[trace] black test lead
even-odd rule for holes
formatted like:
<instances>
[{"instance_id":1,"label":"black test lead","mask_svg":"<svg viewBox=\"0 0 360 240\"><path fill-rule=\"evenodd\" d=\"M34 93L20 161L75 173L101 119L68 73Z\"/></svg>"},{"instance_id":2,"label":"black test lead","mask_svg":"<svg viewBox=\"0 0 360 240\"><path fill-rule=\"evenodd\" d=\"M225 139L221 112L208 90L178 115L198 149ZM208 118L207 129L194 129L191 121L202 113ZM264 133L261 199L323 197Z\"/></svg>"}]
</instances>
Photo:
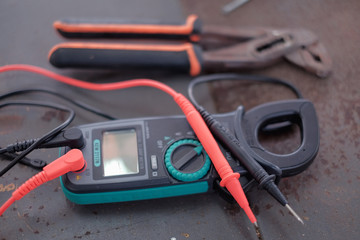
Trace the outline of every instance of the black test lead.
<instances>
[{"instance_id":1,"label":"black test lead","mask_svg":"<svg viewBox=\"0 0 360 240\"><path fill-rule=\"evenodd\" d=\"M287 208L290 212L299 222L304 223L297 213L290 207L287 200L274 182L276 176L272 175L269 175L259 163L248 153L247 148L248 147L243 144L226 128L201 106L196 102L192 91L195 85L204 82L226 79L246 79L263 82L275 83L284 85L288 87L300 98L302 98L301 93L291 84L281 80L272 78L257 76L246 76L235 74L213 74L215 75L205 76L197 78L191 82L188 89L189 97L192 102L204 119L211 131L218 141L219 141L230 151L233 156L241 162L241 163L249 172L259 184L259 188L263 188L282 205ZM254 224L257 234L260 240L259 228L257 224Z\"/></svg>"},{"instance_id":2,"label":"black test lead","mask_svg":"<svg viewBox=\"0 0 360 240\"><path fill-rule=\"evenodd\" d=\"M121 89L133 87L146 86L156 88L170 95L179 106L185 115L187 121L202 145L209 156L213 164L221 179L220 185L228 190L240 206L245 212L251 222L256 226L257 222L256 218L251 209L245 195L239 180L240 174L234 172L223 154L216 141L212 135L202 117L196 109L186 97L180 93L177 92L168 86L160 82L148 79L137 79L126 81L111 83L96 84L83 81L57 74L49 71L45 69L29 65L22 65L17 64L0 67L0 72L13 71L19 70L37 73L67 84L89 90L105 91ZM37 141L23 152L21 154L26 154L34 149L47 139L43 140L44 137ZM3 207L0 208L0 211L5 210L16 200L18 199L17 196L8 200ZM38 181L38 176L34 179L39 183L43 183L46 178L44 177ZM37 187L32 182L31 180L30 185ZM16 160L23 156L20 155ZM28 188L26 184L24 188ZM49 164L46 168L50 166Z\"/></svg>"},{"instance_id":3,"label":"black test lead","mask_svg":"<svg viewBox=\"0 0 360 240\"><path fill-rule=\"evenodd\" d=\"M303 224L305 223L302 220L294 210L289 206L288 202L277 186L274 181L276 176L272 175L269 175L259 163L247 152L245 147L241 145L237 138L227 129L218 121L209 114L206 110L199 106L198 110L204 119L213 134L231 153L235 158L239 160L259 184L259 187L264 189L272 196L282 205L287 208L296 219ZM255 226L255 229L258 229L258 226Z\"/></svg>"}]
</instances>

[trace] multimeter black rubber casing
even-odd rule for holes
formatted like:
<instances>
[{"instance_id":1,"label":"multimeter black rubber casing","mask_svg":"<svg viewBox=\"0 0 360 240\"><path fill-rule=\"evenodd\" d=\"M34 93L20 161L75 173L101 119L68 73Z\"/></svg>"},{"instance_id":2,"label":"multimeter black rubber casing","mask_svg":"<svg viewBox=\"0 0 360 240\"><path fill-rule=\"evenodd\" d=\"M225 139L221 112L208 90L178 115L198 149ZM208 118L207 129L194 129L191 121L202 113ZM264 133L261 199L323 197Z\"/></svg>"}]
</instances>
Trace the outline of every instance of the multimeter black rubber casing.
<instances>
[{"instance_id":1,"label":"multimeter black rubber casing","mask_svg":"<svg viewBox=\"0 0 360 240\"><path fill-rule=\"evenodd\" d=\"M103 122L79 126L84 138L85 144L81 150L87 163L85 171L78 173L69 173L61 177L61 183L65 194L68 199L78 204L90 204L129 201L178 196L212 191L215 180L218 180L218 176L201 144L187 122L185 116L171 116L167 117L154 117ZM306 169L315 157L319 147L319 137L318 124L314 107L311 102L302 99L276 102L261 105L245 113L243 107L234 112L213 116L232 132L236 133L237 137L242 144L246 144L251 155L260 162L268 161L274 163L284 170L284 176L294 175ZM298 150L291 154L283 155L272 154L262 147L257 138L257 132L268 123L274 123L278 121L290 121L299 125L302 133L302 142ZM225 149L221 148L233 171L246 175L246 170ZM244 178L239 179L243 181L248 181Z\"/></svg>"}]
</instances>

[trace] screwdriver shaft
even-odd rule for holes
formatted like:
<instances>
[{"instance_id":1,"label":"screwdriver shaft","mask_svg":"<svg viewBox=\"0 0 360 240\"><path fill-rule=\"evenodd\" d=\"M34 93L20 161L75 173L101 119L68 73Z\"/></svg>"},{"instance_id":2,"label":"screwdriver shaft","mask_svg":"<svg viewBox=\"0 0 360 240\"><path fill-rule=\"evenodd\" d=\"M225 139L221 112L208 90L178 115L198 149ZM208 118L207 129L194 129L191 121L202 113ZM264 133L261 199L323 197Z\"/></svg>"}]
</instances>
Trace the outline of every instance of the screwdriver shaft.
<instances>
[{"instance_id":1,"label":"screwdriver shaft","mask_svg":"<svg viewBox=\"0 0 360 240\"><path fill-rule=\"evenodd\" d=\"M227 14L233 11L237 8L248 2L250 0L235 0L227 4L223 7L223 13L226 14Z\"/></svg>"}]
</instances>

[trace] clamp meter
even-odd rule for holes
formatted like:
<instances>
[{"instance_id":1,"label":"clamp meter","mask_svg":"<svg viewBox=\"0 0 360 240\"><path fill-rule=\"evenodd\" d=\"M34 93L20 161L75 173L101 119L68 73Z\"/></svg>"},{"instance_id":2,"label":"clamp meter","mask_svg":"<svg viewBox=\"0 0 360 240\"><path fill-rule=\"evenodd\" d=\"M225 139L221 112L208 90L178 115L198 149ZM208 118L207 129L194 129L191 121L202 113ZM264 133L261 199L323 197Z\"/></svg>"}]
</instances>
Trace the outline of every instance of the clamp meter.
<instances>
[{"instance_id":1,"label":"clamp meter","mask_svg":"<svg viewBox=\"0 0 360 240\"><path fill-rule=\"evenodd\" d=\"M80 204L87 204L113 202L128 201L175 196L207 192L211 187L215 172L212 167L210 159L197 139L184 117L171 116L173 117L159 117L139 119L121 120L84 125L78 127L83 133L85 144L82 150L84 157L88 161L86 170L81 173L68 173L62 177L62 184L65 195L74 202Z\"/></svg>"},{"instance_id":2,"label":"clamp meter","mask_svg":"<svg viewBox=\"0 0 360 240\"><path fill-rule=\"evenodd\" d=\"M66 197L77 204L91 204L130 201L177 196L207 192L212 190L214 183L218 176L208 156L189 125L184 116L170 116L166 117L155 117L110 121L84 125L76 127L82 132L85 143L81 150L87 163L85 171L78 173L71 172L61 177L61 184ZM317 119L313 104L309 101L302 99L268 103L256 107L245 113L241 107L235 112L214 115L214 117L235 134L241 143L247 145L249 153L260 162L269 162L278 166L282 171L282 176L289 176L297 174L306 169L315 157L319 146L319 135ZM257 137L260 129L270 123L282 122L290 121L299 125L301 130L302 142L299 148L291 154L281 155L270 153L259 144ZM234 171L246 175L246 170L225 149L221 148ZM240 181L248 181L245 179L240 177Z\"/></svg>"}]
</instances>

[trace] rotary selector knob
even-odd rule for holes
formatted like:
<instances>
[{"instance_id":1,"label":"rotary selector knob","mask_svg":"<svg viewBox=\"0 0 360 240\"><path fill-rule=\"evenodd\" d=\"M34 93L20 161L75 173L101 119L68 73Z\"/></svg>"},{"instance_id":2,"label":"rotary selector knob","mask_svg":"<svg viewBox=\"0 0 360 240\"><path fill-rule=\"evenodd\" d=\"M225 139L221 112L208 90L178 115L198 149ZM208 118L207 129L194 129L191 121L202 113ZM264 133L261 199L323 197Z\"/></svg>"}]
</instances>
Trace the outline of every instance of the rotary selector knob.
<instances>
[{"instance_id":1,"label":"rotary selector knob","mask_svg":"<svg viewBox=\"0 0 360 240\"><path fill-rule=\"evenodd\" d=\"M199 141L192 139L183 139L175 142L166 150L165 157L165 164L167 169L171 176L178 180L183 181L195 181L202 178L206 175L210 168L211 163L210 159L204 150L203 147Z\"/></svg>"}]
</instances>

